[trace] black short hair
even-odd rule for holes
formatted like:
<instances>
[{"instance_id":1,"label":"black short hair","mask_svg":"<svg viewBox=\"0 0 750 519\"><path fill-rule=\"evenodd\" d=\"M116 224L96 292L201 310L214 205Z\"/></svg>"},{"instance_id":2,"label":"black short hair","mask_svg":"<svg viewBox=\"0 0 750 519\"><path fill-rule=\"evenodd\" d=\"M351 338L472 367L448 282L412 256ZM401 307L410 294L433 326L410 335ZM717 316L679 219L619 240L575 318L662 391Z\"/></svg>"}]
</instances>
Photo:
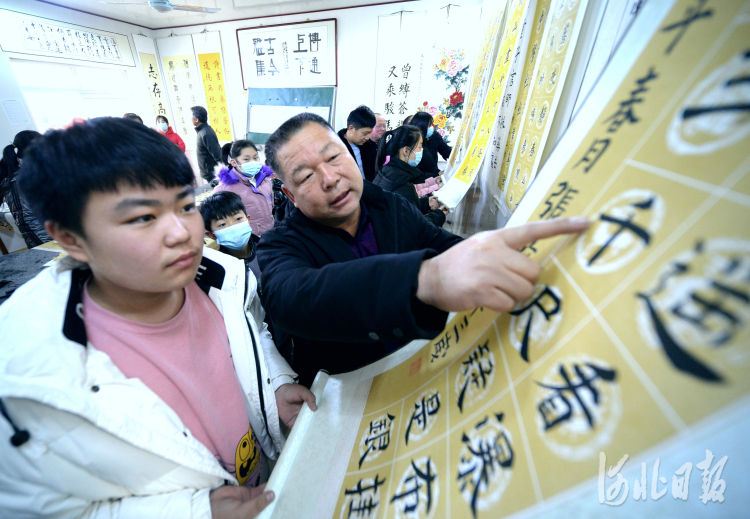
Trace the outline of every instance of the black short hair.
<instances>
[{"instance_id":1,"label":"black short hair","mask_svg":"<svg viewBox=\"0 0 750 519\"><path fill-rule=\"evenodd\" d=\"M365 128L373 128L376 124L376 119L374 114L370 108L364 105L361 105L350 112L347 118L347 127L351 125L356 129Z\"/></svg>"},{"instance_id":2,"label":"black short hair","mask_svg":"<svg viewBox=\"0 0 750 519\"><path fill-rule=\"evenodd\" d=\"M240 211L247 215L246 209L239 194L229 191L219 191L206 198L201 204L199 209L204 221L204 226L206 231L212 232L211 223L216 220L230 216Z\"/></svg>"},{"instance_id":3,"label":"black short hair","mask_svg":"<svg viewBox=\"0 0 750 519\"><path fill-rule=\"evenodd\" d=\"M143 124L143 121L141 117L134 113L125 113L122 118Z\"/></svg>"},{"instance_id":4,"label":"black short hair","mask_svg":"<svg viewBox=\"0 0 750 519\"><path fill-rule=\"evenodd\" d=\"M427 138L426 137L427 131L429 127L433 125L433 116L427 112L421 111L414 114L410 120L409 124L416 126L421 130L423 137Z\"/></svg>"},{"instance_id":5,"label":"black short hair","mask_svg":"<svg viewBox=\"0 0 750 519\"><path fill-rule=\"evenodd\" d=\"M162 120L168 125L169 125L169 122L166 116L160 114L156 116L155 120L158 121L161 119Z\"/></svg>"},{"instance_id":6,"label":"black short hair","mask_svg":"<svg viewBox=\"0 0 750 519\"><path fill-rule=\"evenodd\" d=\"M221 147L221 153L222 161L225 165L229 166L229 161L228 163L230 151L233 143L231 141L226 143Z\"/></svg>"},{"instance_id":7,"label":"black short hair","mask_svg":"<svg viewBox=\"0 0 750 519\"><path fill-rule=\"evenodd\" d=\"M15 173L19 168L19 159L23 158L24 152L33 140L41 136L39 132L32 130L23 130L14 136L13 143L8 145L3 149L2 156L2 160L0 160L0 205L3 199L2 195L9 187L8 182L13 178Z\"/></svg>"},{"instance_id":8,"label":"black short hair","mask_svg":"<svg viewBox=\"0 0 750 519\"><path fill-rule=\"evenodd\" d=\"M257 153L258 149L257 147L250 139L241 139L233 142L229 152L229 157L235 159L241 154L242 150L249 147L253 148Z\"/></svg>"},{"instance_id":9,"label":"black short hair","mask_svg":"<svg viewBox=\"0 0 750 519\"><path fill-rule=\"evenodd\" d=\"M50 130L34 141L24 154L24 160L19 173L19 185L39 222L53 221L63 228L84 235L81 218L91 192L116 192L122 184L144 188L190 186L195 184L195 176L186 155L161 134L146 126L123 118L101 117L75 124L64 130Z\"/></svg>"},{"instance_id":10,"label":"black short hair","mask_svg":"<svg viewBox=\"0 0 750 519\"><path fill-rule=\"evenodd\" d=\"M418 127L411 125L404 125L392 130L386 131L379 142L376 160L378 169L382 168L386 156L390 156L392 160L398 158L398 151L405 146L411 149L416 146L421 135L421 131Z\"/></svg>"},{"instance_id":11,"label":"black short hair","mask_svg":"<svg viewBox=\"0 0 750 519\"><path fill-rule=\"evenodd\" d=\"M280 147L287 143L291 138L305 126L310 123L315 123L331 131L334 131L327 121L315 113L304 112L294 116L286 121L270 136L266 142L264 150L266 159L266 164L278 175L283 178L285 174L277 158L277 153Z\"/></svg>"},{"instance_id":12,"label":"black short hair","mask_svg":"<svg viewBox=\"0 0 750 519\"><path fill-rule=\"evenodd\" d=\"M192 106L191 109L192 114L199 122L203 123L207 123L208 118L208 114L206 108L199 106Z\"/></svg>"}]
</instances>

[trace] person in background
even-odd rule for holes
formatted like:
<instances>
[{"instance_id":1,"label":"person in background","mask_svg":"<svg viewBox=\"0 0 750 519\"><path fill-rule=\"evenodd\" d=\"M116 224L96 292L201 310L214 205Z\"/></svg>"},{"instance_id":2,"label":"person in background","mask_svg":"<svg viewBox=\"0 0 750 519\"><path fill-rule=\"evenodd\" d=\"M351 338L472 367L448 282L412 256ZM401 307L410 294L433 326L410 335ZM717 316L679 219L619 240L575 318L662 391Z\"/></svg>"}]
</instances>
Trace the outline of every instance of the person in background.
<instances>
[{"instance_id":1,"label":"person in background","mask_svg":"<svg viewBox=\"0 0 750 519\"><path fill-rule=\"evenodd\" d=\"M232 142L228 142L221 146L222 167L225 166L230 167L229 160L229 154L233 143Z\"/></svg>"},{"instance_id":2,"label":"person in background","mask_svg":"<svg viewBox=\"0 0 750 519\"><path fill-rule=\"evenodd\" d=\"M386 121L384 117L379 113L375 113L376 123L369 137L370 140L377 145L382 137L386 130Z\"/></svg>"},{"instance_id":3,"label":"person in background","mask_svg":"<svg viewBox=\"0 0 750 519\"><path fill-rule=\"evenodd\" d=\"M377 146L368 138L376 124L376 118L371 109L366 106L361 105L349 113L347 120L347 127L337 133L354 159L362 175L367 181L373 181L377 172L375 161L376 163Z\"/></svg>"},{"instance_id":4,"label":"person in background","mask_svg":"<svg viewBox=\"0 0 750 519\"><path fill-rule=\"evenodd\" d=\"M379 172L374 180L375 184L388 191L396 193L402 196L420 210L430 222L439 227L445 223L447 211L434 197L419 197L414 184L422 178L422 172L418 170L417 166L422 158L422 136L420 131L416 126L407 125L384 133L378 148L377 161ZM390 156L388 163L384 165L386 156Z\"/></svg>"},{"instance_id":5,"label":"person in background","mask_svg":"<svg viewBox=\"0 0 750 519\"><path fill-rule=\"evenodd\" d=\"M123 116L124 119L130 120L138 123L143 124L143 121L141 117L134 113L125 113ZM81 119L76 119L78 120L74 120L74 123L82 121Z\"/></svg>"},{"instance_id":6,"label":"person in background","mask_svg":"<svg viewBox=\"0 0 750 519\"><path fill-rule=\"evenodd\" d=\"M158 131L162 134L168 139L176 145L185 153L186 148L185 144L181 137L175 132L169 124L168 119L163 115L157 115L156 120L157 131Z\"/></svg>"},{"instance_id":7,"label":"person in background","mask_svg":"<svg viewBox=\"0 0 750 519\"><path fill-rule=\"evenodd\" d=\"M252 141L243 139L234 141L230 149L228 161L229 167L221 168L218 174L219 183L214 189L214 193L225 191L232 191L240 196L253 229L253 235L260 237L274 225L273 208L272 169L260 162L257 148Z\"/></svg>"},{"instance_id":8,"label":"person in background","mask_svg":"<svg viewBox=\"0 0 750 519\"><path fill-rule=\"evenodd\" d=\"M197 135L197 145L196 149L199 168L202 178L213 186L218 182L215 178L214 167L221 162L221 148L217 137L214 131L208 124L208 114L206 109L201 106L191 106L192 119Z\"/></svg>"},{"instance_id":9,"label":"person in background","mask_svg":"<svg viewBox=\"0 0 750 519\"><path fill-rule=\"evenodd\" d=\"M216 241L219 246L219 251L244 260L247 268L252 272L256 279L260 280L260 271L256 257L256 245L257 239L252 233L252 229L245 208L239 195L230 191L220 191L211 195L200 204L200 212L203 218L206 235Z\"/></svg>"},{"instance_id":10,"label":"person in background","mask_svg":"<svg viewBox=\"0 0 750 519\"><path fill-rule=\"evenodd\" d=\"M445 142L440 134L435 129L433 123L433 118L429 113L421 111L414 114L411 119L410 124L419 128L423 136L423 155L422 159L417 167L424 173L425 178L432 177L436 177L441 174L438 165L438 152L446 161L450 155L452 148Z\"/></svg>"},{"instance_id":11,"label":"person in background","mask_svg":"<svg viewBox=\"0 0 750 519\"><path fill-rule=\"evenodd\" d=\"M266 458L277 458L284 444L280 421L291 428L304 401L315 410L314 395L294 382L294 373L278 352L260 316L253 313L258 285L240 260L203 246L203 221L195 205L195 177L186 155L146 126L118 118L97 118L64 130L49 131L28 150L18 181L38 217L68 255L19 288L0 308L0 344L7 345L0 356L0 517L99 517L118 518L197 517L228 518L253 517L274 498L259 485L270 468Z\"/></svg>"},{"instance_id":12,"label":"person in background","mask_svg":"<svg viewBox=\"0 0 750 519\"><path fill-rule=\"evenodd\" d=\"M17 227L29 249L53 240L45 230L44 226L33 214L25 198L18 188L16 175L21 165L25 151L32 141L40 136L40 133L32 130L24 130L15 135L13 143L4 148L0 162L0 205L6 201Z\"/></svg>"},{"instance_id":13,"label":"person in background","mask_svg":"<svg viewBox=\"0 0 750 519\"><path fill-rule=\"evenodd\" d=\"M310 385L320 368L335 374L361 367L396 350L416 338L432 339L443 329L448 313L482 306L503 313L530 297L541 267L517 250L536 240L563 233L580 232L590 224L587 219L557 219L480 233L464 240L428 222L412 203L369 182L364 181L352 156L325 120L312 113L301 113L284 122L269 138L264 148L267 162L284 182L283 190L294 207L279 224L265 234L256 248L263 276L262 302L276 332L292 335L291 349L281 351L299 373L302 385Z\"/></svg>"}]
</instances>

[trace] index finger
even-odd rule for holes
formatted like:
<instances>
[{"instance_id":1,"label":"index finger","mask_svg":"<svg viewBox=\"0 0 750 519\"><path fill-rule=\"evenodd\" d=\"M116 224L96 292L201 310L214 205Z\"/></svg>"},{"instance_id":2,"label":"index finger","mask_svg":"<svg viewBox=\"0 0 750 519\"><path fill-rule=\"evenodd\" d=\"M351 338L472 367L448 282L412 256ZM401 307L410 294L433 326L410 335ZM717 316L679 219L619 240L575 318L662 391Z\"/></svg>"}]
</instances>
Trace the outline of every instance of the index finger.
<instances>
[{"instance_id":1,"label":"index finger","mask_svg":"<svg viewBox=\"0 0 750 519\"><path fill-rule=\"evenodd\" d=\"M501 231L507 245L515 249L519 249L535 241L542 239L564 234L578 233L588 228L591 222L587 217L574 217L572 218L564 218L542 221L532 222L509 228L503 229Z\"/></svg>"}]
</instances>

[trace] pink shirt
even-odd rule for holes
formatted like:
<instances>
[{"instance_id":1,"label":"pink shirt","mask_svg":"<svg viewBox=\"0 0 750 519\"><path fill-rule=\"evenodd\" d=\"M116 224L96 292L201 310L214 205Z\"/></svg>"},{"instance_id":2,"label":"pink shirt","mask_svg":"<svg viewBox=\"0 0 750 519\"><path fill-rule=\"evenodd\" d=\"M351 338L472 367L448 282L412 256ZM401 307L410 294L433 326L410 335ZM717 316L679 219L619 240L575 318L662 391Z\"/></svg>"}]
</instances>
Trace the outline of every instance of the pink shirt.
<instances>
[{"instance_id":1,"label":"pink shirt","mask_svg":"<svg viewBox=\"0 0 750 519\"><path fill-rule=\"evenodd\" d=\"M146 324L124 318L103 308L92 299L86 286L83 295L84 321L89 342L98 349L108 354L116 366L129 378L138 378L174 410L191 433L210 450L225 469L236 476L240 484L257 485L262 463L261 449L250 427L242 390L235 373L223 318L211 299L192 281L185 289L185 302L177 315L165 322L157 324Z\"/></svg>"}]
</instances>

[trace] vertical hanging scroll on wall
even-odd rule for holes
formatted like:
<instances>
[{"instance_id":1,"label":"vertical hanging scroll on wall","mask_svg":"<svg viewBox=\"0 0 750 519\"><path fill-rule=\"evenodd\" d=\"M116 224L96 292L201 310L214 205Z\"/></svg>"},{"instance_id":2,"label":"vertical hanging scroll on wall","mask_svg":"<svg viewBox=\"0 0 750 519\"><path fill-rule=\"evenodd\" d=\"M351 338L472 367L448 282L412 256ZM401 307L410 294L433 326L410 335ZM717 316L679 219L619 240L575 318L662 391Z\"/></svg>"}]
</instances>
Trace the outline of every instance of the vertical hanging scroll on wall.
<instances>
[{"instance_id":1,"label":"vertical hanging scroll on wall","mask_svg":"<svg viewBox=\"0 0 750 519\"><path fill-rule=\"evenodd\" d=\"M174 36L156 40L160 55L167 85L167 90L173 110L174 121L170 121L176 132L182 136L188 148L195 148L194 129L191 119L190 107L198 105L205 106L205 100L203 95L201 78L196 66L193 46L191 36ZM210 118L208 124L212 124Z\"/></svg>"},{"instance_id":2,"label":"vertical hanging scroll on wall","mask_svg":"<svg viewBox=\"0 0 750 519\"><path fill-rule=\"evenodd\" d=\"M220 141L232 141L232 123L226 96L225 77L222 56L221 40L218 32L206 32L192 35L193 43L200 70L206 102L206 106L209 116L209 122Z\"/></svg>"},{"instance_id":3,"label":"vertical hanging scroll on wall","mask_svg":"<svg viewBox=\"0 0 750 519\"><path fill-rule=\"evenodd\" d=\"M264 26L240 29L236 30L244 88L267 88L290 87L333 86L337 84L336 19L325 19L308 22Z\"/></svg>"},{"instance_id":4,"label":"vertical hanging scroll on wall","mask_svg":"<svg viewBox=\"0 0 750 519\"><path fill-rule=\"evenodd\" d=\"M173 119L169 113L169 105L167 100L167 96L161 71L158 65L154 40L145 36L138 34L132 35L139 57L144 85L148 93L152 108L152 114L145 114L144 121L148 124L153 124L154 118L158 115L165 115L169 120Z\"/></svg>"}]
</instances>

